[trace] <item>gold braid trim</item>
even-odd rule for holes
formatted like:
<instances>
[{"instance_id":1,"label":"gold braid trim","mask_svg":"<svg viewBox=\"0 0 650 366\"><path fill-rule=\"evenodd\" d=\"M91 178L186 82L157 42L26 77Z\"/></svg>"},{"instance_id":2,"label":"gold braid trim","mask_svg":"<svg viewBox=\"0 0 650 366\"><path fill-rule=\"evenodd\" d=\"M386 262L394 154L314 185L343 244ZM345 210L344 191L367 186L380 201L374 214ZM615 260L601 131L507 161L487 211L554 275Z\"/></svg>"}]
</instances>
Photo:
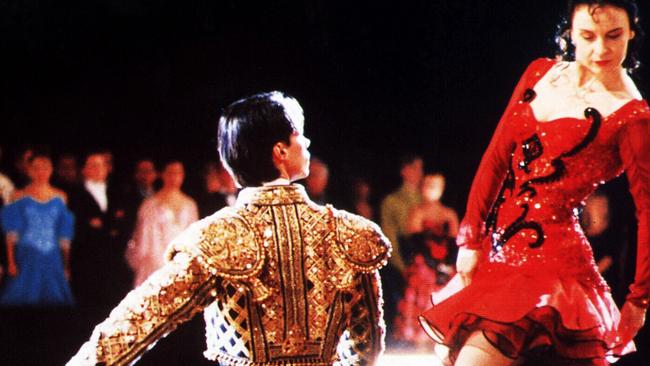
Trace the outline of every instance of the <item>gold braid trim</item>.
<instances>
[{"instance_id":1,"label":"gold braid trim","mask_svg":"<svg viewBox=\"0 0 650 366\"><path fill-rule=\"evenodd\" d=\"M264 267L266 259L266 253L255 232L248 222L242 216L231 210L229 216L222 217L213 222L203 229L198 247L201 254L199 258L211 274L232 281L237 281L247 286L252 292L255 301L262 301L271 295L271 290L257 278Z\"/></svg>"},{"instance_id":2,"label":"gold braid trim","mask_svg":"<svg viewBox=\"0 0 650 366\"><path fill-rule=\"evenodd\" d=\"M97 360L106 365L129 365L148 349L152 347L158 339L163 337L183 322L189 320L195 314L203 309L214 297L216 278L207 274L195 258L190 258L185 253L175 256L173 261L155 273L138 288L130 292L124 300L111 312L110 317L96 328L93 338L97 339L96 348Z\"/></svg>"},{"instance_id":3,"label":"gold braid trim","mask_svg":"<svg viewBox=\"0 0 650 366\"><path fill-rule=\"evenodd\" d=\"M371 273L386 265L392 249L390 243L376 224L362 217L340 210L336 210L328 206L328 208L336 220L336 244L332 248L335 261L340 268L338 288L343 289L350 287L356 274L361 273Z\"/></svg>"}]
</instances>

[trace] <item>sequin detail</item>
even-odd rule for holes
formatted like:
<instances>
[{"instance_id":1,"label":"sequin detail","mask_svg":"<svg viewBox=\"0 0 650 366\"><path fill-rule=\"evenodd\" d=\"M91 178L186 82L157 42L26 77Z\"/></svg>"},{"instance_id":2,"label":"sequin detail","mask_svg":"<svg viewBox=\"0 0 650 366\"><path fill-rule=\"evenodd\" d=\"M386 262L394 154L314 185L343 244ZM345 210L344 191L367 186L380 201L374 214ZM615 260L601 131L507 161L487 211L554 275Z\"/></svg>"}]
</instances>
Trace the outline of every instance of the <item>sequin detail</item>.
<instances>
[{"instance_id":1,"label":"sequin detail","mask_svg":"<svg viewBox=\"0 0 650 366\"><path fill-rule=\"evenodd\" d=\"M385 331L383 322L381 290L377 269L385 265L390 254L390 244L374 223L343 211L317 205L309 199L300 185L245 189L240 195L235 209L227 208L193 225L170 245L167 265L130 293L105 322L97 327L91 339L76 356L74 365L93 365L97 362L113 365L128 365L159 339L196 313L203 311L206 323L207 358L228 365L294 365L371 364L382 351Z\"/></svg>"},{"instance_id":2,"label":"sequin detail","mask_svg":"<svg viewBox=\"0 0 650 366\"><path fill-rule=\"evenodd\" d=\"M552 159L549 164L552 168L551 172L545 175L529 178L521 184L516 196L524 202L519 204L520 214L511 224L502 229L493 230L492 239L492 257L498 257L503 248L510 239L519 233L526 231L529 239L528 246L533 249L541 247L546 237L543 227L539 222L527 219L531 207L528 201L538 195L535 186L557 182L567 174L564 159L575 156L593 142L597 135L602 123L602 118L599 112L593 108L587 108L584 113L585 117L591 121L591 125L585 137L577 144L567 151ZM530 137L521 143L521 154L523 158L516 166L527 175L531 174L530 165L544 154L544 148L541 140L536 132ZM508 182L512 180L510 172L503 187L509 187L512 192L513 184ZM499 196L498 204L501 205L505 199L504 195L505 191L503 188ZM493 228L497 218L489 222ZM524 98L531 101L534 97ZM494 211L498 216L498 207ZM541 208L539 204L533 208Z\"/></svg>"}]
</instances>

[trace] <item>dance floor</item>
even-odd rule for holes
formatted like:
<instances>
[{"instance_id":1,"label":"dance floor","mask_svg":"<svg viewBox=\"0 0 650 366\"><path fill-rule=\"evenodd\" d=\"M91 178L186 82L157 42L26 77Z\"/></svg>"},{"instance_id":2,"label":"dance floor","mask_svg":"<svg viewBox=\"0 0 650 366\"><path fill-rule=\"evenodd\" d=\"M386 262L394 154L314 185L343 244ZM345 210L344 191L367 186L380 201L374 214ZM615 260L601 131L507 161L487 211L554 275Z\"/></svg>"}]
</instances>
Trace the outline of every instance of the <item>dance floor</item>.
<instances>
[{"instance_id":1,"label":"dance floor","mask_svg":"<svg viewBox=\"0 0 650 366\"><path fill-rule=\"evenodd\" d=\"M75 309L0 309L0 366L63 365L79 348L83 342L87 340L95 324L104 317L93 314L87 314ZM155 348L142 357L136 366L187 366L215 366L215 363L205 359L202 354L205 349L205 328L201 316L194 319L159 341ZM377 366L441 366L440 361L426 350L420 351L403 350L388 346L386 353L377 361ZM650 366L650 326L646 326L637 337L637 352L627 356L617 362L615 366Z\"/></svg>"},{"instance_id":2,"label":"dance floor","mask_svg":"<svg viewBox=\"0 0 650 366\"><path fill-rule=\"evenodd\" d=\"M398 365L407 366L437 366L442 364L435 356L426 354L405 354L391 353L387 353L382 355L378 362L377 366L394 366Z\"/></svg>"}]
</instances>

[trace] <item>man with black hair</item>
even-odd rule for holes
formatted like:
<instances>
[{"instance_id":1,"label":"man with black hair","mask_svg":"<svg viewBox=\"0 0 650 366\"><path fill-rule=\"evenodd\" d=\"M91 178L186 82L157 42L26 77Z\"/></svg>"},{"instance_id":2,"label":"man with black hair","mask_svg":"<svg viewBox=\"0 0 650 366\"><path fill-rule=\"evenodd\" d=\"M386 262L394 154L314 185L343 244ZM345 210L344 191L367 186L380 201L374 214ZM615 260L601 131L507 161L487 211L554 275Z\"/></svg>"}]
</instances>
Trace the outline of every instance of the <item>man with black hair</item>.
<instances>
[{"instance_id":1,"label":"man with black hair","mask_svg":"<svg viewBox=\"0 0 650 366\"><path fill-rule=\"evenodd\" d=\"M68 365L129 365L159 339L202 310L205 316L207 344L206 357L223 365L372 365L384 348L384 328L379 270L387 261L392 247L377 225L359 216L311 202L303 187L292 183L309 175L309 140L303 134L303 111L295 99L277 91L255 95L238 101L226 108L219 122L219 152L224 165L242 188L234 208L226 207L193 225L169 244L166 265L128 295L102 324L97 326L90 339Z\"/></svg>"}]
</instances>

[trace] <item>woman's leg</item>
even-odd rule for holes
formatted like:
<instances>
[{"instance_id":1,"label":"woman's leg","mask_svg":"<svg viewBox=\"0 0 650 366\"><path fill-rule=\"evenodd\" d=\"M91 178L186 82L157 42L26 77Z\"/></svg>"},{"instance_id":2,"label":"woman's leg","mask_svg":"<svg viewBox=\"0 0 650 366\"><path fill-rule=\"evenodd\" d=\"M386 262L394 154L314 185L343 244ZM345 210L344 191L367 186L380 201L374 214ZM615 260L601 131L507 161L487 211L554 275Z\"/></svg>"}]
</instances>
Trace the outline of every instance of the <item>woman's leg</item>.
<instances>
[{"instance_id":1,"label":"woman's leg","mask_svg":"<svg viewBox=\"0 0 650 366\"><path fill-rule=\"evenodd\" d=\"M470 335L461 349L455 362L455 366L509 366L514 364L515 360L509 358L504 355L487 340L481 331L476 331Z\"/></svg>"}]
</instances>

